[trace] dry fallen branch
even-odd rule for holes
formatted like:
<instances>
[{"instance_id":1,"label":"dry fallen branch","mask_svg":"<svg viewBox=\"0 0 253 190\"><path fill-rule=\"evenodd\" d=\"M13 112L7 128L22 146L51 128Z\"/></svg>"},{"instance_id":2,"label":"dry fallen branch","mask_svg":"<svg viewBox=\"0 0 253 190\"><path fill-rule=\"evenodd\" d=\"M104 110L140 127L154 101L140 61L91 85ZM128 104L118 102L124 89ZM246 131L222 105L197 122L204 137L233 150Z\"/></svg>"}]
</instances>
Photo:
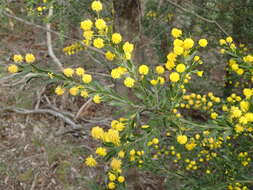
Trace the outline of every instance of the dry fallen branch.
<instances>
[{"instance_id":1,"label":"dry fallen branch","mask_svg":"<svg viewBox=\"0 0 253 190\"><path fill-rule=\"evenodd\" d=\"M79 118L80 114L88 107L89 107L90 103L91 105L92 99L93 98L88 98L90 99L86 101L81 107L77 113L74 119L75 119L75 120Z\"/></svg>"}]
</instances>

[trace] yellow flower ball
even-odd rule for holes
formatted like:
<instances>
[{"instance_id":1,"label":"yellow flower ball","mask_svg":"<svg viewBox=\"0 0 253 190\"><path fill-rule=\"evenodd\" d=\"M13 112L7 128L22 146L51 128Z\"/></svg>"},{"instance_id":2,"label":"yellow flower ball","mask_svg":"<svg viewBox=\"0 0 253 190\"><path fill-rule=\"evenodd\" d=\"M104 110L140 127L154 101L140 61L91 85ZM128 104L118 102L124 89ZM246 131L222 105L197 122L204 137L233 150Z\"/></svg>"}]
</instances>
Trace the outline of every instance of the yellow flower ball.
<instances>
[{"instance_id":1,"label":"yellow flower ball","mask_svg":"<svg viewBox=\"0 0 253 190\"><path fill-rule=\"evenodd\" d=\"M27 63L33 63L35 60L35 56L32 54L26 54L25 59Z\"/></svg>"},{"instance_id":2,"label":"yellow flower ball","mask_svg":"<svg viewBox=\"0 0 253 190\"><path fill-rule=\"evenodd\" d=\"M88 92L86 90L82 90L80 94L81 97L86 98L88 97Z\"/></svg>"},{"instance_id":3,"label":"yellow flower ball","mask_svg":"<svg viewBox=\"0 0 253 190\"><path fill-rule=\"evenodd\" d=\"M194 41L190 38L186 38L183 43L184 43L184 48L187 49L191 49L194 45Z\"/></svg>"},{"instance_id":4,"label":"yellow flower ball","mask_svg":"<svg viewBox=\"0 0 253 190\"><path fill-rule=\"evenodd\" d=\"M180 73L184 72L186 70L186 66L183 64L178 64L176 68L176 71Z\"/></svg>"},{"instance_id":5,"label":"yellow flower ball","mask_svg":"<svg viewBox=\"0 0 253 190\"><path fill-rule=\"evenodd\" d=\"M13 58L14 62L16 63L20 63L24 60L23 59L22 55L18 54L16 55L14 55Z\"/></svg>"},{"instance_id":6,"label":"yellow flower ball","mask_svg":"<svg viewBox=\"0 0 253 190\"><path fill-rule=\"evenodd\" d=\"M93 22L89 19L85 20L80 23L80 28L84 30L85 31L90 31L93 25Z\"/></svg>"},{"instance_id":7,"label":"yellow flower ball","mask_svg":"<svg viewBox=\"0 0 253 190\"><path fill-rule=\"evenodd\" d=\"M91 82L92 80L92 76L88 74L84 74L82 78L82 81L87 84Z\"/></svg>"},{"instance_id":8,"label":"yellow flower ball","mask_svg":"<svg viewBox=\"0 0 253 190\"><path fill-rule=\"evenodd\" d=\"M57 86L55 90L55 93L59 96L63 95L64 94L64 90L61 86Z\"/></svg>"},{"instance_id":9,"label":"yellow flower ball","mask_svg":"<svg viewBox=\"0 0 253 190\"><path fill-rule=\"evenodd\" d=\"M139 70L138 70L140 74L145 75L147 75L149 71L149 67L146 65L141 65L140 67L139 65Z\"/></svg>"},{"instance_id":10,"label":"yellow flower ball","mask_svg":"<svg viewBox=\"0 0 253 190\"><path fill-rule=\"evenodd\" d=\"M116 188L116 184L113 182L109 182L108 185L108 189L115 189Z\"/></svg>"},{"instance_id":11,"label":"yellow flower ball","mask_svg":"<svg viewBox=\"0 0 253 190\"><path fill-rule=\"evenodd\" d=\"M100 12L102 10L103 6L101 2L99 1L93 1L91 5L92 10L98 12Z\"/></svg>"},{"instance_id":12,"label":"yellow flower ball","mask_svg":"<svg viewBox=\"0 0 253 190\"><path fill-rule=\"evenodd\" d=\"M156 72L159 74L163 74L165 71L164 67L162 66L157 66L156 68Z\"/></svg>"},{"instance_id":13,"label":"yellow flower ball","mask_svg":"<svg viewBox=\"0 0 253 190\"><path fill-rule=\"evenodd\" d=\"M72 77L74 73L74 70L71 68L67 68L63 70L63 74L68 77Z\"/></svg>"},{"instance_id":14,"label":"yellow flower ball","mask_svg":"<svg viewBox=\"0 0 253 190\"><path fill-rule=\"evenodd\" d=\"M122 40L122 36L118 33L114 33L113 35L112 33L112 42L115 44L119 44Z\"/></svg>"},{"instance_id":15,"label":"yellow flower ball","mask_svg":"<svg viewBox=\"0 0 253 190\"><path fill-rule=\"evenodd\" d=\"M219 43L221 46L226 44L226 41L224 39L220 39L219 42Z\"/></svg>"},{"instance_id":16,"label":"yellow flower ball","mask_svg":"<svg viewBox=\"0 0 253 190\"><path fill-rule=\"evenodd\" d=\"M200 39L199 42L198 42L201 47L206 47L208 43L209 42L205 39Z\"/></svg>"},{"instance_id":17,"label":"yellow flower ball","mask_svg":"<svg viewBox=\"0 0 253 190\"><path fill-rule=\"evenodd\" d=\"M85 163L87 166L91 167L95 167L97 164L96 160L94 159L92 155L90 155L90 156L86 158Z\"/></svg>"},{"instance_id":18,"label":"yellow flower ball","mask_svg":"<svg viewBox=\"0 0 253 190\"><path fill-rule=\"evenodd\" d=\"M226 38L226 42L231 43L233 42L233 38L230 36Z\"/></svg>"},{"instance_id":19,"label":"yellow flower ball","mask_svg":"<svg viewBox=\"0 0 253 190\"><path fill-rule=\"evenodd\" d=\"M134 86L135 82L135 80L130 77L127 77L124 81L124 85L129 88L132 88Z\"/></svg>"},{"instance_id":20,"label":"yellow flower ball","mask_svg":"<svg viewBox=\"0 0 253 190\"><path fill-rule=\"evenodd\" d=\"M98 30L102 30L106 28L107 27L106 22L102 19L97 19L95 23L95 25Z\"/></svg>"},{"instance_id":21,"label":"yellow flower ball","mask_svg":"<svg viewBox=\"0 0 253 190\"><path fill-rule=\"evenodd\" d=\"M126 53L131 53L133 51L134 47L134 45L128 42L125 42L123 46L123 51Z\"/></svg>"},{"instance_id":22,"label":"yellow flower ball","mask_svg":"<svg viewBox=\"0 0 253 190\"><path fill-rule=\"evenodd\" d=\"M180 144L186 144L187 143L187 139L188 139L186 135L180 135L178 136L177 137L177 142Z\"/></svg>"},{"instance_id":23,"label":"yellow flower ball","mask_svg":"<svg viewBox=\"0 0 253 190\"><path fill-rule=\"evenodd\" d=\"M13 73L17 73L18 71L18 66L14 65L16 64L12 64L10 65L9 65L7 69L9 71L7 72Z\"/></svg>"},{"instance_id":24,"label":"yellow flower ball","mask_svg":"<svg viewBox=\"0 0 253 190\"><path fill-rule=\"evenodd\" d=\"M183 41L178 39L175 39L173 42L174 47L175 46L179 46L182 47L183 45Z\"/></svg>"},{"instance_id":25,"label":"yellow flower ball","mask_svg":"<svg viewBox=\"0 0 253 190\"><path fill-rule=\"evenodd\" d=\"M182 34L182 30L175 28L173 28L171 32L171 35L175 38L177 38L181 36Z\"/></svg>"},{"instance_id":26,"label":"yellow flower ball","mask_svg":"<svg viewBox=\"0 0 253 190\"><path fill-rule=\"evenodd\" d=\"M95 152L97 154L100 156L104 157L105 155L106 157L107 152L106 148L100 147L98 147Z\"/></svg>"},{"instance_id":27,"label":"yellow flower ball","mask_svg":"<svg viewBox=\"0 0 253 190\"><path fill-rule=\"evenodd\" d=\"M77 87L73 87L69 89L69 93L73 96L76 96L78 94L79 90Z\"/></svg>"},{"instance_id":28,"label":"yellow flower ball","mask_svg":"<svg viewBox=\"0 0 253 190\"><path fill-rule=\"evenodd\" d=\"M153 138L152 141L153 144L158 144L159 143L159 139L157 138Z\"/></svg>"},{"instance_id":29,"label":"yellow flower ball","mask_svg":"<svg viewBox=\"0 0 253 190\"><path fill-rule=\"evenodd\" d=\"M172 72L170 75L170 80L173 82L178 82L180 79L180 75L176 72Z\"/></svg>"},{"instance_id":30,"label":"yellow flower ball","mask_svg":"<svg viewBox=\"0 0 253 190\"><path fill-rule=\"evenodd\" d=\"M117 170L121 169L121 165L122 163L120 159L113 158L110 164L110 166L113 170Z\"/></svg>"},{"instance_id":31,"label":"yellow flower ball","mask_svg":"<svg viewBox=\"0 0 253 190\"><path fill-rule=\"evenodd\" d=\"M101 97L99 95L95 95L93 98L94 103L98 104L101 103Z\"/></svg>"},{"instance_id":32,"label":"yellow flower ball","mask_svg":"<svg viewBox=\"0 0 253 190\"><path fill-rule=\"evenodd\" d=\"M119 176L118 178L118 182L121 183L123 183L125 181L125 177L123 176Z\"/></svg>"},{"instance_id":33,"label":"yellow flower ball","mask_svg":"<svg viewBox=\"0 0 253 190\"><path fill-rule=\"evenodd\" d=\"M175 46L173 49L175 54L178 55L182 55L184 51L184 49L183 48L179 46Z\"/></svg>"},{"instance_id":34,"label":"yellow flower ball","mask_svg":"<svg viewBox=\"0 0 253 190\"><path fill-rule=\"evenodd\" d=\"M115 57L115 54L109 51L108 50L105 54L106 59L110 61L113 61Z\"/></svg>"},{"instance_id":35,"label":"yellow flower ball","mask_svg":"<svg viewBox=\"0 0 253 190\"><path fill-rule=\"evenodd\" d=\"M76 69L76 74L79 76L83 76L85 72L85 70L83 68L79 67L77 68Z\"/></svg>"},{"instance_id":36,"label":"yellow flower ball","mask_svg":"<svg viewBox=\"0 0 253 190\"><path fill-rule=\"evenodd\" d=\"M105 134L103 129L101 127L97 126L95 127L93 127L91 131L91 136L95 139L103 139L104 138L104 134Z\"/></svg>"},{"instance_id":37,"label":"yellow flower ball","mask_svg":"<svg viewBox=\"0 0 253 190\"><path fill-rule=\"evenodd\" d=\"M101 38L97 38L95 39L94 39L93 43L94 47L99 48L100 49L104 47L104 40Z\"/></svg>"}]
</instances>

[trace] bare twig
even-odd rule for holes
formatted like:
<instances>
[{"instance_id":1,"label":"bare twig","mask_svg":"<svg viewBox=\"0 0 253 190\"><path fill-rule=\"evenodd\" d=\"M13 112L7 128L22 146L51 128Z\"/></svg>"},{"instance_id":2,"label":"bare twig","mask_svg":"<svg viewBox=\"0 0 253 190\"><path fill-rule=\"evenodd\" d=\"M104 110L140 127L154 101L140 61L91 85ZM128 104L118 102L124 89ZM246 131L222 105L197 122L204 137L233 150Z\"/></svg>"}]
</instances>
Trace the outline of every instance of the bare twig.
<instances>
[{"instance_id":1,"label":"bare twig","mask_svg":"<svg viewBox=\"0 0 253 190\"><path fill-rule=\"evenodd\" d=\"M46 35L47 33L47 40L48 52L50 56L53 60L61 72L63 69L63 68L62 64L56 56L53 50L52 45L52 38L50 30L51 30L51 24L49 21L46 25L47 30ZM49 9L48 18L52 17L53 15L53 9L52 5Z\"/></svg>"},{"instance_id":2,"label":"bare twig","mask_svg":"<svg viewBox=\"0 0 253 190\"><path fill-rule=\"evenodd\" d=\"M77 129L82 128L82 126L77 124L69 118L61 113L50 109L43 109L31 110L22 108L10 107L4 107L6 108L0 107L0 111L11 111L20 114L41 114L43 113L50 114L61 119L66 123L72 127L73 129Z\"/></svg>"},{"instance_id":3,"label":"bare twig","mask_svg":"<svg viewBox=\"0 0 253 190\"><path fill-rule=\"evenodd\" d=\"M75 118L75 120L78 119L78 118L80 115L84 110L85 109L87 108L92 101L92 98L88 98L90 99L86 101L81 107L75 116L74 120Z\"/></svg>"},{"instance_id":4,"label":"bare twig","mask_svg":"<svg viewBox=\"0 0 253 190\"><path fill-rule=\"evenodd\" d=\"M225 31L217 21L208 19L190 10L186 9L178 4L170 0L167 0L169 3L182 10L183 11L191 14L206 22L213 24L214 24L227 36L229 36L228 32Z\"/></svg>"},{"instance_id":5,"label":"bare twig","mask_svg":"<svg viewBox=\"0 0 253 190\"><path fill-rule=\"evenodd\" d=\"M35 109L38 109L40 107L41 97L43 93L44 92L46 87L45 86L40 90L39 90L35 93L37 93L37 102L35 106Z\"/></svg>"}]
</instances>

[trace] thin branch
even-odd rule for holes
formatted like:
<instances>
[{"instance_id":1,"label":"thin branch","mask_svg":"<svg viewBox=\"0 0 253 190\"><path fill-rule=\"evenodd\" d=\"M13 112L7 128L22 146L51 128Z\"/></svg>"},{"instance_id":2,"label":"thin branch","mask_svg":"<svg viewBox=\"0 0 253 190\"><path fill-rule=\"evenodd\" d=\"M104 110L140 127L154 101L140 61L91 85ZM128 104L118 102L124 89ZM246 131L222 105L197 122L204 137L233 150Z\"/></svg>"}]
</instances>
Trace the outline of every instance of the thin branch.
<instances>
[{"instance_id":1,"label":"thin branch","mask_svg":"<svg viewBox=\"0 0 253 190\"><path fill-rule=\"evenodd\" d=\"M81 107L75 116L74 120L75 118L75 120L79 118L80 114L85 110L83 109L87 109L88 108L90 103L92 102L92 98L88 98L90 99L86 101Z\"/></svg>"},{"instance_id":2,"label":"thin branch","mask_svg":"<svg viewBox=\"0 0 253 190\"><path fill-rule=\"evenodd\" d=\"M46 25L47 33L46 31L47 39L48 52L50 56L56 64L60 71L64 70L63 69L62 63L59 60L56 56L53 50L52 45L52 38L50 30L51 30L51 24L49 21ZM48 18L51 18L53 15L53 9L52 5L49 9Z\"/></svg>"},{"instance_id":3,"label":"thin branch","mask_svg":"<svg viewBox=\"0 0 253 190\"><path fill-rule=\"evenodd\" d=\"M217 21L208 19L190 10L188 10L176 3L170 0L167 0L169 3L182 10L183 11L191 14L206 22L213 24L214 24L227 36L231 36L228 34L229 33L225 31Z\"/></svg>"}]
</instances>

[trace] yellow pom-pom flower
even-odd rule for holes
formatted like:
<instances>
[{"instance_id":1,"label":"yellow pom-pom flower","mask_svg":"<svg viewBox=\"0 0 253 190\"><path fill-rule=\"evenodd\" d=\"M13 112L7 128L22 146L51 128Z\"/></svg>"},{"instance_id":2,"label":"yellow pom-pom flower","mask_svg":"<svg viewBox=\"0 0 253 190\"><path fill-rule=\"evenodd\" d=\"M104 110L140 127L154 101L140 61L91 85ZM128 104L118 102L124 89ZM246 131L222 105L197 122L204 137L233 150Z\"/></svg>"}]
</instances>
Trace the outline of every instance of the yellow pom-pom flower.
<instances>
[{"instance_id":1,"label":"yellow pom-pom flower","mask_svg":"<svg viewBox=\"0 0 253 190\"><path fill-rule=\"evenodd\" d=\"M34 55L32 54L26 54L25 59L27 63L33 63L35 60L36 59Z\"/></svg>"},{"instance_id":2,"label":"yellow pom-pom flower","mask_svg":"<svg viewBox=\"0 0 253 190\"><path fill-rule=\"evenodd\" d=\"M112 42L115 44L119 44L122 40L122 36L118 33L114 33L113 35L112 33Z\"/></svg>"},{"instance_id":3,"label":"yellow pom-pom flower","mask_svg":"<svg viewBox=\"0 0 253 190\"><path fill-rule=\"evenodd\" d=\"M121 165L122 163L120 159L113 158L110 164L110 166L113 170L117 170L121 169Z\"/></svg>"},{"instance_id":4,"label":"yellow pom-pom flower","mask_svg":"<svg viewBox=\"0 0 253 190\"><path fill-rule=\"evenodd\" d=\"M101 2L99 1L93 1L91 5L92 10L98 12L100 12L102 10L103 6Z\"/></svg>"},{"instance_id":5,"label":"yellow pom-pom flower","mask_svg":"<svg viewBox=\"0 0 253 190\"><path fill-rule=\"evenodd\" d=\"M80 28L84 30L85 31L90 31L93 25L93 22L89 19L82 21L80 25Z\"/></svg>"},{"instance_id":6,"label":"yellow pom-pom flower","mask_svg":"<svg viewBox=\"0 0 253 190\"><path fill-rule=\"evenodd\" d=\"M85 70L83 68L79 67L77 68L76 69L76 74L79 76L83 76L85 72Z\"/></svg>"},{"instance_id":7,"label":"yellow pom-pom flower","mask_svg":"<svg viewBox=\"0 0 253 190\"><path fill-rule=\"evenodd\" d=\"M9 65L7 69L9 71L7 72L13 73L17 73L18 71L18 66L14 65L16 64L12 64L10 65Z\"/></svg>"},{"instance_id":8,"label":"yellow pom-pom flower","mask_svg":"<svg viewBox=\"0 0 253 190\"><path fill-rule=\"evenodd\" d=\"M16 63L20 63L24 60L23 59L22 55L18 54L16 55L14 55L13 58L14 62Z\"/></svg>"},{"instance_id":9,"label":"yellow pom-pom flower","mask_svg":"<svg viewBox=\"0 0 253 190\"><path fill-rule=\"evenodd\" d=\"M102 139L104 136L104 131L101 127L97 126L95 127L93 127L91 131L91 136L95 139Z\"/></svg>"},{"instance_id":10,"label":"yellow pom-pom flower","mask_svg":"<svg viewBox=\"0 0 253 190\"><path fill-rule=\"evenodd\" d=\"M64 90L61 86L57 86L55 90L55 93L59 96L63 95L64 94Z\"/></svg>"},{"instance_id":11,"label":"yellow pom-pom flower","mask_svg":"<svg viewBox=\"0 0 253 190\"><path fill-rule=\"evenodd\" d=\"M200 39L198 43L201 47L206 47L208 45L208 41L205 39Z\"/></svg>"},{"instance_id":12,"label":"yellow pom-pom flower","mask_svg":"<svg viewBox=\"0 0 253 190\"><path fill-rule=\"evenodd\" d=\"M170 80L173 82L178 82L180 79L180 75L176 72L172 72L170 75Z\"/></svg>"},{"instance_id":13,"label":"yellow pom-pom flower","mask_svg":"<svg viewBox=\"0 0 253 190\"><path fill-rule=\"evenodd\" d=\"M107 27L106 22L102 19L97 19L95 23L95 25L98 30L102 30L106 28Z\"/></svg>"},{"instance_id":14,"label":"yellow pom-pom flower","mask_svg":"<svg viewBox=\"0 0 253 190\"><path fill-rule=\"evenodd\" d=\"M163 74L165 71L164 67L162 66L157 66L156 68L156 72L159 74Z\"/></svg>"},{"instance_id":15,"label":"yellow pom-pom flower","mask_svg":"<svg viewBox=\"0 0 253 190\"><path fill-rule=\"evenodd\" d=\"M113 182L109 182L107 186L108 186L108 189L115 189L116 188L116 184Z\"/></svg>"},{"instance_id":16,"label":"yellow pom-pom flower","mask_svg":"<svg viewBox=\"0 0 253 190\"><path fill-rule=\"evenodd\" d=\"M123 51L126 53L131 53L133 51L134 47L134 45L128 42L125 42L123 46Z\"/></svg>"},{"instance_id":17,"label":"yellow pom-pom flower","mask_svg":"<svg viewBox=\"0 0 253 190\"><path fill-rule=\"evenodd\" d=\"M82 78L82 81L86 84L90 83L92 80L92 76L88 74L84 74Z\"/></svg>"},{"instance_id":18,"label":"yellow pom-pom flower","mask_svg":"<svg viewBox=\"0 0 253 190\"><path fill-rule=\"evenodd\" d=\"M72 77L74 73L74 70L71 68L66 68L63 70L63 74L68 77Z\"/></svg>"},{"instance_id":19,"label":"yellow pom-pom flower","mask_svg":"<svg viewBox=\"0 0 253 190\"><path fill-rule=\"evenodd\" d=\"M106 59L110 61L113 61L115 57L115 54L110 51L107 51L105 54Z\"/></svg>"},{"instance_id":20,"label":"yellow pom-pom flower","mask_svg":"<svg viewBox=\"0 0 253 190\"><path fill-rule=\"evenodd\" d=\"M185 44L183 45L185 49L191 49L194 45L194 41L190 38L186 38L183 43Z\"/></svg>"},{"instance_id":21,"label":"yellow pom-pom flower","mask_svg":"<svg viewBox=\"0 0 253 190\"><path fill-rule=\"evenodd\" d=\"M97 104L101 103L101 97L98 95L96 95L93 97L93 101Z\"/></svg>"},{"instance_id":22,"label":"yellow pom-pom flower","mask_svg":"<svg viewBox=\"0 0 253 190\"><path fill-rule=\"evenodd\" d=\"M130 77L127 77L124 81L124 85L129 88L132 88L134 86L135 82L135 80Z\"/></svg>"},{"instance_id":23,"label":"yellow pom-pom flower","mask_svg":"<svg viewBox=\"0 0 253 190\"><path fill-rule=\"evenodd\" d=\"M78 87L73 87L69 89L69 93L73 96L76 96L77 95L79 91Z\"/></svg>"},{"instance_id":24,"label":"yellow pom-pom flower","mask_svg":"<svg viewBox=\"0 0 253 190\"><path fill-rule=\"evenodd\" d=\"M173 49L175 54L178 55L179 55L183 54L184 50L183 48L179 46L175 46Z\"/></svg>"},{"instance_id":25,"label":"yellow pom-pom flower","mask_svg":"<svg viewBox=\"0 0 253 190\"><path fill-rule=\"evenodd\" d=\"M177 142L180 144L186 144L187 143L187 139L188 139L186 135L180 135L178 136L177 137Z\"/></svg>"},{"instance_id":26,"label":"yellow pom-pom flower","mask_svg":"<svg viewBox=\"0 0 253 190\"><path fill-rule=\"evenodd\" d=\"M186 70L186 66L183 64L178 64L176 68L176 71L180 73L184 72Z\"/></svg>"},{"instance_id":27,"label":"yellow pom-pom flower","mask_svg":"<svg viewBox=\"0 0 253 190\"><path fill-rule=\"evenodd\" d=\"M118 180L119 183L123 183L125 181L125 177L123 176L119 176L117 180Z\"/></svg>"},{"instance_id":28,"label":"yellow pom-pom flower","mask_svg":"<svg viewBox=\"0 0 253 190\"><path fill-rule=\"evenodd\" d=\"M89 96L87 91L86 90L82 90L80 94L81 97L86 98Z\"/></svg>"},{"instance_id":29,"label":"yellow pom-pom flower","mask_svg":"<svg viewBox=\"0 0 253 190\"><path fill-rule=\"evenodd\" d=\"M171 32L171 35L175 38L177 38L181 36L182 34L182 30L175 28L173 28Z\"/></svg>"},{"instance_id":30,"label":"yellow pom-pom flower","mask_svg":"<svg viewBox=\"0 0 253 190\"><path fill-rule=\"evenodd\" d=\"M104 47L104 40L101 38L97 38L95 39L94 39L93 43L94 47L99 48L100 49Z\"/></svg>"},{"instance_id":31,"label":"yellow pom-pom flower","mask_svg":"<svg viewBox=\"0 0 253 190\"><path fill-rule=\"evenodd\" d=\"M85 163L87 166L91 167L95 167L97 164L96 160L94 159L92 155L90 155L90 156L86 158Z\"/></svg>"},{"instance_id":32,"label":"yellow pom-pom flower","mask_svg":"<svg viewBox=\"0 0 253 190\"><path fill-rule=\"evenodd\" d=\"M107 152L106 148L100 147L99 146L96 150L96 154L98 154L100 156L106 156Z\"/></svg>"},{"instance_id":33,"label":"yellow pom-pom flower","mask_svg":"<svg viewBox=\"0 0 253 190\"><path fill-rule=\"evenodd\" d=\"M147 75L149 71L149 67L146 65L141 65L140 67L139 65L139 70L138 70L140 74L145 75Z\"/></svg>"}]
</instances>

